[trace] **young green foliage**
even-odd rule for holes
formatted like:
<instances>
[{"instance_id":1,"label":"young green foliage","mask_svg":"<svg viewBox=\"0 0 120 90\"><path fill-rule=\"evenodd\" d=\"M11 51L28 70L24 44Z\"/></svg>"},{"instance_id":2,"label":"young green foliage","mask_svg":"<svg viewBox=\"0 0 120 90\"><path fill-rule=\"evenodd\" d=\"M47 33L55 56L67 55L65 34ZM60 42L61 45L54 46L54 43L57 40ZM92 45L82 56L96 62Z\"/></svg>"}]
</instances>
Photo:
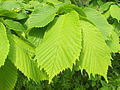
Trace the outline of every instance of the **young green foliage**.
<instances>
[{"instance_id":1,"label":"young green foliage","mask_svg":"<svg viewBox=\"0 0 120 90\"><path fill-rule=\"evenodd\" d=\"M44 74L42 70L39 70L41 69L37 67L37 63L34 61L32 59L34 52L34 48L19 38L13 35L9 35L10 46L9 59L12 60L10 61L14 63L17 68L18 69L26 76L30 79L30 78L34 80L36 82L40 82L38 81L46 79L46 74Z\"/></svg>"},{"instance_id":2,"label":"young green foliage","mask_svg":"<svg viewBox=\"0 0 120 90\"><path fill-rule=\"evenodd\" d=\"M91 8L85 8L84 10L86 14L88 19L95 25L96 25L96 26L102 34L105 40L109 40L111 36L112 30L113 32L113 27L110 25L102 14L99 14L101 13L96 10Z\"/></svg>"},{"instance_id":3,"label":"young green foliage","mask_svg":"<svg viewBox=\"0 0 120 90\"><path fill-rule=\"evenodd\" d=\"M30 29L36 27L44 27L45 26L53 20L56 14L56 10L53 6L47 5L43 5L45 6L40 7L42 8L36 9L34 11L30 16L26 23L28 27L28 29Z\"/></svg>"},{"instance_id":4,"label":"young green foliage","mask_svg":"<svg viewBox=\"0 0 120 90\"><path fill-rule=\"evenodd\" d=\"M16 31L25 32L25 29L22 24L16 21L10 20L5 20L4 22L7 27L12 30Z\"/></svg>"},{"instance_id":5,"label":"young green foliage","mask_svg":"<svg viewBox=\"0 0 120 90\"><path fill-rule=\"evenodd\" d=\"M70 0L29 0L0 0L0 90L11 90L14 86L16 81L17 75L17 69L23 73L29 80L31 79L37 82L44 80L49 80L50 83L53 78L61 72L68 68L74 72L74 66L81 70L85 69L89 76L91 73L94 77L97 74L102 75L107 81L107 71L109 66L111 66L111 57L112 53L120 52L120 48L119 39L120 33L119 10L120 8L116 5L110 5L115 3L109 3L105 5L106 9L101 9L96 6L100 5L101 6L104 2L101 0L95 1L97 0L89 0L82 2L82 7L86 5L93 8L84 7L84 9L80 7L70 4ZM101 13L101 12L105 14L106 10L110 13L106 19ZM74 1L80 1L76 0Z\"/></svg>"},{"instance_id":6,"label":"young green foliage","mask_svg":"<svg viewBox=\"0 0 120 90\"><path fill-rule=\"evenodd\" d=\"M110 13L112 17L117 19L120 20L120 8L116 5L111 5L110 9Z\"/></svg>"},{"instance_id":7,"label":"young green foliage","mask_svg":"<svg viewBox=\"0 0 120 90\"><path fill-rule=\"evenodd\" d=\"M41 44L36 48L36 58L39 66L45 70L48 74L49 76L49 80L50 80L56 75L67 68L73 69L72 68L72 67L78 57L79 57L81 49L81 44L82 36L80 28L79 17L78 13L74 11L71 11L71 12L64 15L59 16L56 20L52 23L51 24L45 33L44 37Z\"/></svg>"},{"instance_id":8,"label":"young green foliage","mask_svg":"<svg viewBox=\"0 0 120 90\"><path fill-rule=\"evenodd\" d=\"M78 62L78 64L81 70L82 68L82 70L85 69L88 73L90 77L90 75L91 73L94 77L96 73L97 74L104 76L104 77L107 81L107 70L109 65L110 67L111 63L110 58L111 60L110 50L108 46L106 44L104 39L102 35L96 27L92 24L86 21L81 20L81 24L80 22L82 33L83 31L83 47L80 58Z\"/></svg>"}]
</instances>

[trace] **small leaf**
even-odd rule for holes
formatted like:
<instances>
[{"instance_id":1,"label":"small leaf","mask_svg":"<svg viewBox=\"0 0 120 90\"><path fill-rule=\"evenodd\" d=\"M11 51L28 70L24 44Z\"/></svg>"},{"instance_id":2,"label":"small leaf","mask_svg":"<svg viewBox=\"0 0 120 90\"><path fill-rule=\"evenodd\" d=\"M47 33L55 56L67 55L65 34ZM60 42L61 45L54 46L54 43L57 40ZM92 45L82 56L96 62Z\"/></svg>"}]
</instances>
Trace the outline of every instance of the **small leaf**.
<instances>
[{"instance_id":1,"label":"small leaf","mask_svg":"<svg viewBox=\"0 0 120 90\"><path fill-rule=\"evenodd\" d=\"M110 47L111 51L111 52L116 53L116 52L120 52L120 46L119 41L119 37L113 30L111 37L111 39L106 41L107 45Z\"/></svg>"},{"instance_id":2,"label":"small leaf","mask_svg":"<svg viewBox=\"0 0 120 90\"><path fill-rule=\"evenodd\" d=\"M120 22L114 21L114 23L112 24L114 28L114 30L120 38Z\"/></svg>"},{"instance_id":3,"label":"small leaf","mask_svg":"<svg viewBox=\"0 0 120 90\"><path fill-rule=\"evenodd\" d=\"M117 19L120 20L120 8L116 5L111 5L110 9L110 13L112 17Z\"/></svg>"},{"instance_id":4,"label":"small leaf","mask_svg":"<svg viewBox=\"0 0 120 90\"><path fill-rule=\"evenodd\" d=\"M70 4L65 4L61 6L60 5L58 12L58 14L64 12L62 13L66 12L64 13L69 12L72 10L74 10L78 13L80 13L78 14L84 17L86 17L86 16L82 9L74 5Z\"/></svg>"},{"instance_id":5,"label":"small leaf","mask_svg":"<svg viewBox=\"0 0 120 90\"><path fill-rule=\"evenodd\" d=\"M100 8L100 12L103 13L108 10L109 10L109 9L112 3L113 5L113 2L112 2L108 2L101 4Z\"/></svg>"},{"instance_id":6,"label":"small leaf","mask_svg":"<svg viewBox=\"0 0 120 90\"><path fill-rule=\"evenodd\" d=\"M13 30L18 31L24 32L25 30L25 29L22 24L16 21L10 20L8 19L3 22L7 25L8 28Z\"/></svg>"},{"instance_id":7,"label":"small leaf","mask_svg":"<svg viewBox=\"0 0 120 90\"><path fill-rule=\"evenodd\" d=\"M5 9L1 9L0 7L0 16L4 17L15 18L17 17L18 13L14 12L15 11L10 11Z\"/></svg>"},{"instance_id":8,"label":"small leaf","mask_svg":"<svg viewBox=\"0 0 120 90\"><path fill-rule=\"evenodd\" d=\"M45 26L53 20L56 14L57 10L53 7L49 5L46 5L38 9L35 9L33 13L31 14L26 23L28 27L28 29L35 27L44 27Z\"/></svg>"}]
</instances>

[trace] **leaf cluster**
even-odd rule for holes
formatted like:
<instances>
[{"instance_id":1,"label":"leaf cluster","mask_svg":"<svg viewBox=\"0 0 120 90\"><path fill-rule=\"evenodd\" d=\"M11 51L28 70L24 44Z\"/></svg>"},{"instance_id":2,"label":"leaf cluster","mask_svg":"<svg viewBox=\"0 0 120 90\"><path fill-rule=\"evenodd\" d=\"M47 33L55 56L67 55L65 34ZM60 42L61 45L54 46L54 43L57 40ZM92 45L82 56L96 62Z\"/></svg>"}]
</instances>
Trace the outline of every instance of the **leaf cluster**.
<instances>
[{"instance_id":1,"label":"leaf cluster","mask_svg":"<svg viewBox=\"0 0 120 90\"><path fill-rule=\"evenodd\" d=\"M0 59L0 90L9 90L13 89L17 79L18 70L22 72L28 79L28 80L32 80L38 83L43 80L48 80L50 84L53 82L53 78L59 74L62 73L68 69L68 74L72 72L76 72L81 70L81 73L84 73L84 69L88 74L88 78L97 76L95 75L100 75L104 77L104 78L108 83L107 71L108 73L108 68L111 64L112 54L120 52L120 46L119 42L120 32L119 22L120 18L120 10L119 3L114 2L110 2L104 3L103 1L99 0L98 1L94 0L86 1L88 5L81 6L79 7L75 5L69 0L0 0ZM83 1L80 2L84 3Z\"/></svg>"}]
</instances>

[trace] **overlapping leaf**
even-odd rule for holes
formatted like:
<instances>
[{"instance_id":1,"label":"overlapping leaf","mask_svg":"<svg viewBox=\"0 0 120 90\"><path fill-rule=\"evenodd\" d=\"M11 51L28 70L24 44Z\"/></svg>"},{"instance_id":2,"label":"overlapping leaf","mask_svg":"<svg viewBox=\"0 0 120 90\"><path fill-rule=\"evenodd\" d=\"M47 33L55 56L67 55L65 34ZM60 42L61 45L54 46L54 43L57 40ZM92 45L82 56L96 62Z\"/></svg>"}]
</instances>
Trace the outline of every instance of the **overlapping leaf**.
<instances>
[{"instance_id":1,"label":"overlapping leaf","mask_svg":"<svg viewBox=\"0 0 120 90\"><path fill-rule=\"evenodd\" d=\"M10 45L11 45L10 49L9 58L22 73L29 78L33 79L34 81L39 82L41 80L47 79L46 78L46 74L44 74L42 70L39 69L41 68L37 68L37 64L36 62L32 60L33 52L34 52L34 48L32 47L28 44L19 38L13 35L14 36L9 35Z\"/></svg>"},{"instance_id":2,"label":"overlapping leaf","mask_svg":"<svg viewBox=\"0 0 120 90\"><path fill-rule=\"evenodd\" d=\"M83 48L81 54L80 59L78 63L78 64L80 68L80 69L84 69L88 72L89 76L92 72L93 77L96 73L97 74L104 76L104 77L107 81L107 74L108 66L111 65L111 60L110 62L111 57L110 54L110 50L108 46L106 44L104 38L103 38L101 33L99 31L95 26L88 22L84 21L81 20L81 28L83 32Z\"/></svg>"},{"instance_id":3,"label":"overlapping leaf","mask_svg":"<svg viewBox=\"0 0 120 90\"><path fill-rule=\"evenodd\" d=\"M110 47L111 51L112 52L117 53L115 52L120 52L120 47L119 40L119 36L113 31L112 33L111 40L106 40L107 45Z\"/></svg>"},{"instance_id":4,"label":"overlapping leaf","mask_svg":"<svg viewBox=\"0 0 120 90\"><path fill-rule=\"evenodd\" d=\"M0 16L2 16L12 18L16 18L18 14L14 11L10 11L5 9L1 9L0 7Z\"/></svg>"},{"instance_id":5,"label":"overlapping leaf","mask_svg":"<svg viewBox=\"0 0 120 90\"><path fill-rule=\"evenodd\" d=\"M5 65L0 68L0 90L13 90L14 87L17 80L17 70L15 66L8 60L6 60Z\"/></svg>"},{"instance_id":6,"label":"overlapping leaf","mask_svg":"<svg viewBox=\"0 0 120 90\"><path fill-rule=\"evenodd\" d=\"M96 26L102 34L103 36L106 40L110 39L112 31L113 31L113 27L109 24L108 23L104 16L101 15L103 14L101 14L96 10L91 8L88 8L84 9L84 10L86 14L88 19L95 25L96 25Z\"/></svg>"},{"instance_id":7,"label":"overlapping leaf","mask_svg":"<svg viewBox=\"0 0 120 90\"><path fill-rule=\"evenodd\" d=\"M120 22L115 21L113 24L114 30L119 37L120 37Z\"/></svg>"},{"instance_id":8,"label":"overlapping leaf","mask_svg":"<svg viewBox=\"0 0 120 90\"><path fill-rule=\"evenodd\" d=\"M18 31L24 32L25 30L25 29L22 24L16 21L10 20L5 20L4 22L8 28L13 30Z\"/></svg>"},{"instance_id":9,"label":"overlapping leaf","mask_svg":"<svg viewBox=\"0 0 120 90\"><path fill-rule=\"evenodd\" d=\"M0 68L3 64L4 65L5 60L7 57L9 50L9 42L7 37L6 30L3 24L0 22Z\"/></svg>"},{"instance_id":10,"label":"overlapping leaf","mask_svg":"<svg viewBox=\"0 0 120 90\"><path fill-rule=\"evenodd\" d=\"M79 20L79 16L77 12L73 11L67 14L63 15L62 15L55 21L50 25L52 27L49 27L45 34L41 44L36 48L36 56L38 64L40 67L45 69L45 70L49 75L49 80L50 80L56 75L63 70L67 68L73 69L72 68L72 67L78 57L79 57L81 49L81 33Z\"/></svg>"},{"instance_id":11,"label":"overlapping leaf","mask_svg":"<svg viewBox=\"0 0 120 90\"><path fill-rule=\"evenodd\" d=\"M34 11L30 16L26 23L28 27L28 28L39 27L44 27L45 26L53 20L56 14L56 12L57 10L53 7L49 5L46 5L38 9L34 10Z\"/></svg>"},{"instance_id":12,"label":"overlapping leaf","mask_svg":"<svg viewBox=\"0 0 120 90\"><path fill-rule=\"evenodd\" d=\"M120 8L116 5L111 5L110 9L110 13L112 17L117 19L120 20Z\"/></svg>"},{"instance_id":13,"label":"overlapping leaf","mask_svg":"<svg viewBox=\"0 0 120 90\"><path fill-rule=\"evenodd\" d=\"M100 8L100 12L103 13L109 9L111 4L113 4L113 2L107 2L102 4L101 4Z\"/></svg>"},{"instance_id":14,"label":"overlapping leaf","mask_svg":"<svg viewBox=\"0 0 120 90\"><path fill-rule=\"evenodd\" d=\"M40 44L44 35L45 30L43 29L45 28L34 28L29 32L28 37L28 41L31 42L36 48L39 44L39 42Z\"/></svg>"},{"instance_id":15,"label":"overlapping leaf","mask_svg":"<svg viewBox=\"0 0 120 90\"><path fill-rule=\"evenodd\" d=\"M79 13L80 16L86 17L86 16L82 9L74 5L70 4L63 4L65 5L61 5L59 8L58 13L57 11L58 14L70 12L71 10L75 10L78 14Z\"/></svg>"},{"instance_id":16,"label":"overlapping leaf","mask_svg":"<svg viewBox=\"0 0 120 90\"><path fill-rule=\"evenodd\" d=\"M10 0L6 1L6 0L2 2L0 2L0 8L2 8L8 10L16 10L21 8L21 7L20 3L15 0Z\"/></svg>"}]
</instances>

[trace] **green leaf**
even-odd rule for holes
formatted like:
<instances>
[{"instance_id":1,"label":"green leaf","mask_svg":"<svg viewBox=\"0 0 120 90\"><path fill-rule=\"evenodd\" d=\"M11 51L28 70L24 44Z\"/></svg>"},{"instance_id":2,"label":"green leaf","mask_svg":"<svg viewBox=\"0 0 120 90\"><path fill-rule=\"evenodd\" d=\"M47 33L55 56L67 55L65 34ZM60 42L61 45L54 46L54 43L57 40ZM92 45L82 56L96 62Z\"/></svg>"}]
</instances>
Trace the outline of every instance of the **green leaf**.
<instances>
[{"instance_id":1,"label":"green leaf","mask_svg":"<svg viewBox=\"0 0 120 90\"><path fill-rule=\"evenodd\" d=\"M58 0L60 1L67 4L71 4L71 0Z\"/></svg>"},{"instance_id":2,"label":"green leaf","mask_svg":"<svg viewBox=\"0 0 120 90\"><path fill-rule=\"evenodd\" d=\"M24 32L25 30L25 29L22 24L16 21L10 20L8 19L4 21L4 22L8 28L13 30L18 31Z\"/></svg>"},{"instance_id":3,"label":"green leaf","mask_svg":"<svg viewBox=\"0 0 120 90\"><path fill-rule=\"evenodd\" d=\"M19 20L23 19L28 18L28 16L25 10L21 10L17 16L16 19Z\"/></svg>"},{"instance_id":4,"label":"green leaf","mask_svg":"<svg viewBox=\"0 0 120 90\"><path fill-rule=\"evenodd\" d=\"M40 44L43 38L45 30L44 28L34 28L29 32L28 37L28 41L30 42L36 47Z\"/></svg>"},{"instance_id":5,"label":"green leaf","mask_svg":"<svg viewBox=\"0 0 120 90\"><path fill-rule=\"evenodd\" d=\"M58 14L69 12L71 11L71 9L76 11L78 13L80 13L78 14L84 17L86 17L86 16L82 9L72 4L64 4L60 6L58 12Z\"/></svg>"},{"instance_id":6,"label":"green leaf","mask_svg":"<svg viewBox=\"0 0 120 90\"><path fill-rule=\"evenodd\" d=\"M7 57L9 50L9 43L6 32L6 29L2 23L0 21L0 68L3 64L4 65L5 60Z\"/></svg>"},{"instance_id":7,"label":"green leaf","mask_svg":"<svg viewBox=\"0 0 120 90\"><path fill-rule=\"evenodd\" d=\"M38 81L46 79L46 74L44 74L42 70L39 69L41 68L37 68L37 63L34 61L32 59L34 51L34 48L32 47L26 42L22 40L16 36L12 35L14 36L9 35L10 46L9 59L14 63L18 70L19 69L26 77L27 75L28 79L32 79L37 82L40 82Z\"/></svg>"},{"instance_id":8,"label":"green leaf","mask_svg":"<svg viewBox=\"0 0 120 90\"><path fill-rule=\"evenodd\" d=\"M107 3L102 3L104 4L100 5L100 12L103 13L109 9L112 3L113 5L113 2L105 2Z\"/></svg>"},{"instance_id":9,"label":"green leaf","mask_svg":"<svg viewBox=\"0 0 120 90\"><path fill-rule=\"evenodd\" d=\"M107 40L106 42L107 44L110 48L112 52L117 53L115 52L120 52L120 47L119 40L119 36L113 31L112 33L111 40Z\"/></svg>"},{"instance_id":10,"label":"green leaf","mask_svg":"<svg viewBox=\"0 0 120 90\"><path fill-rule=\"evenodd\" d=\"M95 25L96 25L96 26L102 34L103 36L106 40L110 39L111 34L113 30L113 27L109 24L104 16L101 15L103 14L99 14L101 13L96 10L91 8L85 8L84 10L86 14L88 19Z\"/></svg>"},{"instance_id":11,"label":"green leaf","mask_svg":"<svg viewBox=\"0 0 120 90\"><path fill-rule=\"evenodd\" d=\"M111 5L110 9L110 13L112 17L117 19L120 20L120 8L116 5Z\"/></svg>"},{"instance_id":12,"label":"green leaf","mask_svg":"<svg viewBox=\"0 0 120 90\"><path fill-rule=\"evenodd\" d=\"M117 22L117 19L116 22L115 20L113 24L112 24L114 28L114 30L120 38L120 22Z\"/></svg>"},{"instance_id":13,"label":"green leaf","mask_svg":"<svg viewBox=\"0 0 120 90\"><path fill-rule=\"evenodd\" d=\"M1 9L0 7L0 16L4 17L15 18L16 18L18 14L14 11L10 11L5 9Z\"/></svg>"},{"instance_id":14,"label":"green leaf","mask_svg":"<svg viewBox=\"0 0 120 90\"><path fill-rule=\"evenodd\" d=\"M108 18L112 15L110 15L110 10L109 10L104 13L103 14L106 19L110 19Z\"/></svg>"},{"instance_id":15,"label":"green leaf","mask_svg":"<svg viewBox=\"0 0 120 90\"><path fill-rule=\"evenodd\" d=\"M36 58L39 66L42 68L47 72L49 76L49 77L50 82L52 78L59 73L67 68L73 69L72 68L72 67L78 57L79 57L81 49L81 37L82 39L81 33L79 19L79 14L77 12L73 11L69 13L64 15L61 15L57 20L53 22L45 33L44 37L41 44L36 48Z\"/></svg>"},{"instance_id":16,"label":"green leaf","mask_svg":"<svg viewBox=\"0 0 120 90\"><path fill-rule=\"evenodd\" d=\"M5 2L0 2L0 8L2 8L8 10L16 10L21 8L21 6L19 2L15 1L3 1Z\"/></svg>"},{"instance_id":17,"label":"green leaf","mask_svg":"<svg viewBox=\"0 0 120 90\"><path fill-rule=\"evenodd\" d=\"M17 80L17 70L15 66L8 60L6 60L5 65L0 68L0 90L13 90L14 87Z\"/></svg>"},{"instance_id":18,"label":"green leaf","mask_svg":"<svg viewBox=\"0 0 120 90\"><path fill-rule=\"evenodd\" d=\"M53 20L56 14L56 12L57 10L53 7L49 5L46 5L38 9L35 9L33 13L31 14L26 23L29 29L35 27L44 27L45 26Z\"/></svg>"},{"instance_id":19,"label":"green leaf","mask_svg":"<svg viewBox=\"0 0 120 90\"><path fill-rule=\"evenodd\" d=\"M111 60L110 62L111 57L110 54L110 50L108 46L106 44L104 39L99 31L95 26L88 22L81 20L81 27L83 34L83 47L80 58L78 62L78 66L83 70L84 68L88 73L90 77L91 72L94 77L96 73L97 74L102 75L107 81L107 74L108 66L111 65Z\"/></svg>"}]
</instances>

